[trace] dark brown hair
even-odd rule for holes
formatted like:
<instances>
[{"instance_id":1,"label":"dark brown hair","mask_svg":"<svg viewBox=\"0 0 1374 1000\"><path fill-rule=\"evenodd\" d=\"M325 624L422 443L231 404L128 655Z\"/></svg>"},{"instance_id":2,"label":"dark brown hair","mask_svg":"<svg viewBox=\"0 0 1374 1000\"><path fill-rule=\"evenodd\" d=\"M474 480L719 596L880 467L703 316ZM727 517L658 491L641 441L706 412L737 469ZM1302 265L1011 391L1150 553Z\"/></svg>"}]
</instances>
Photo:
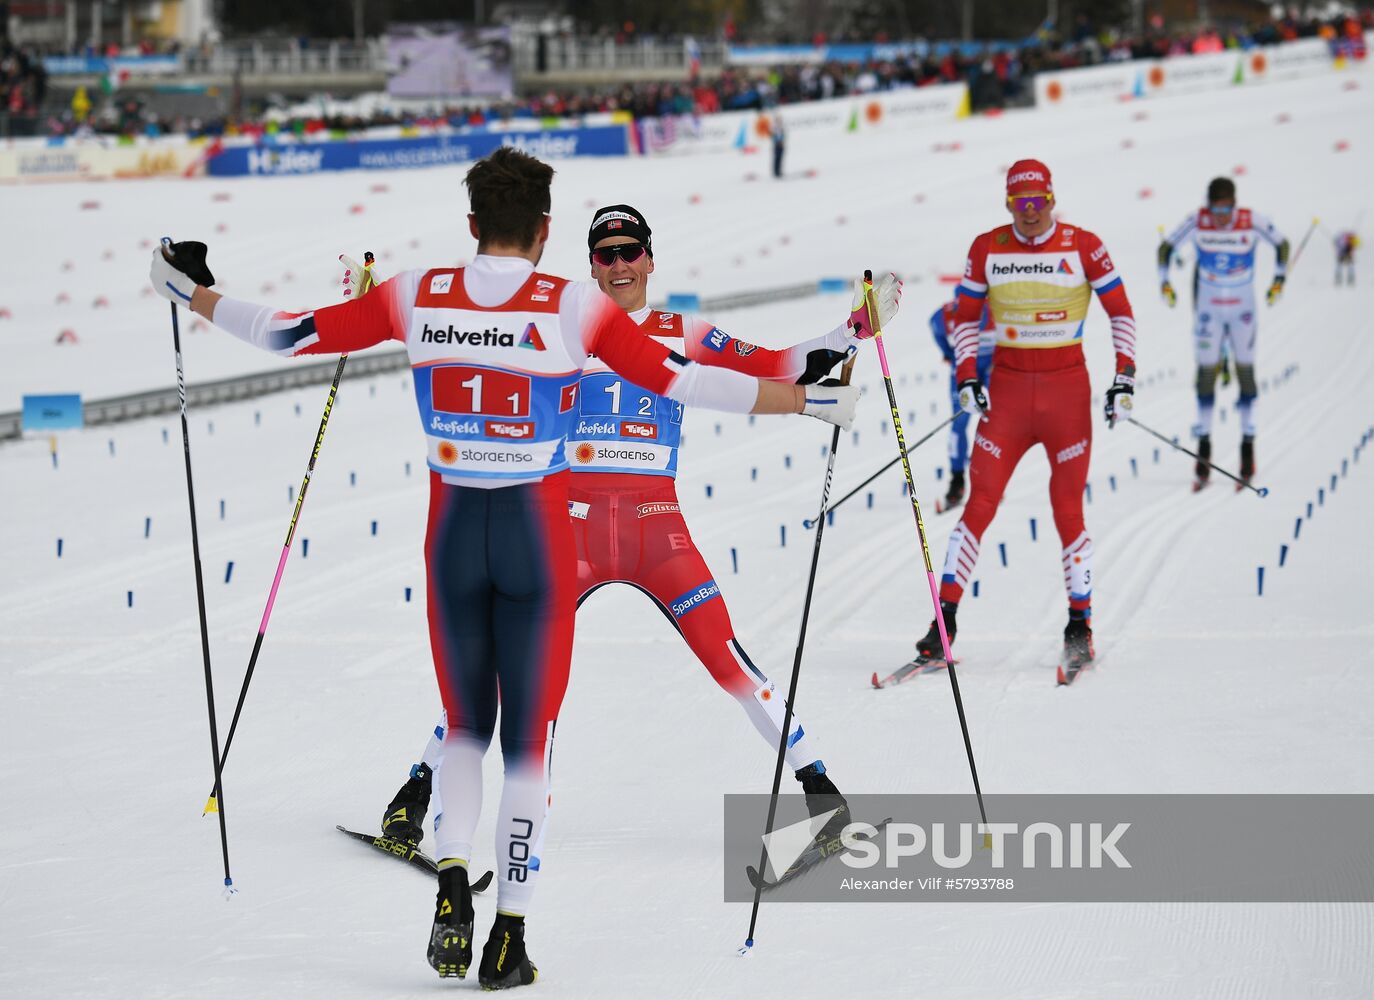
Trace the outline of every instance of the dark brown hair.
<instances>
[{"instance_id":1,"label":"dark brown hair","mask_svg":"<svg viewBox=\"0 0 1374 1000\"><path fill-rule=\"evenodd\" d=\"M512 147L501 147L471 167L465 178L472 213L475 218L481 244L514 245L527 250L535 243L544 214L551 208L550 186L554 171L549 165Z\"/></svg>"}]
</instances>

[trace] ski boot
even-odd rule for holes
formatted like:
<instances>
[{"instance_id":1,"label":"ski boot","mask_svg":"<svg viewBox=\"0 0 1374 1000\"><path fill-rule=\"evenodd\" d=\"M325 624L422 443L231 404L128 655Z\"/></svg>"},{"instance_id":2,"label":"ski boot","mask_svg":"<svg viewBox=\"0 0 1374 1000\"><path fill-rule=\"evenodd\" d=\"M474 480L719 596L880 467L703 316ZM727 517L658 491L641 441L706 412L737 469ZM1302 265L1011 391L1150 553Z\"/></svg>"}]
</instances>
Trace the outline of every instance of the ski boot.
<instances>
[{"instance_id":1,"label":"ski boot","mask_svg":"<svg viewBox=\"0 0 1374 1000\"><path fill-rule=\"evenodd\" d=\"M1062 685L1072 683L1080 671L1090 665L1094 659L1092 632L1086 617L1071 615L1064 631L1064 653L1058 673L1058 682Z\"/></svg>"},{"instance_id":2,"label":"ski boot","mask_svg":"<svg viewBox=\"0 0 1374 1000\"><path fill-rule=\"evenodd\" d=\"M479 972L479 983L484 990L496 990L532 984L538 977L538 970L530 961L526 952L524 938L524 917L498 913L483 951Z\"/></svg>"},{"instance_id":3,"label":"ski boot","mask_svg":"<svg viewBox=\"0 0 1374 1000\"><path fill-rule=\"evenodd\" d=\"M466 866L458 865L440 869L438 877L439 886L436 903L436 910L427 951L427 960L442 978L465 978L472 959L472 937L474 913Z\"/></svg>"},{"instance_id":4,"label":"ski boot","mask_svg":"<svg viewBox=\"0 0 1374 1000\"><path fill-rule=\"evenodd\" d=\"M432 773L428 765L421 763L413 766L409 780L402 786L384 813L381 832L385 836L417 847L423 839L423 823L431 797Z\"/></svg>"},{"instance_id":5,"label":"ski boot","mask_svg":"<svg viewBox=\"0 0 1374 1000\"><path fill-rule=\"evenodd\" d=\"M944 662L944 652L939 629L937 624L933 619L927 633L916 645L917 653L917 662L926 663L936 660ZM954 642L957 630L956 619L958 604L942 600L940 603L945 629L951 648Z\"/></svg>"},{"instance_id":6,"label":"ski boot","mask_svg":"<svg viewBox=\"0 0 1374 1000\"><path fill-rule=\"evenodd\" d=\"M960 505L964 500L966 488L965 475L964 471L960 470L951 472L948 488L942 503L938 505L937 513L942 513Z\"/></svg>"},{"instance_id":7,"label":"ski boot","mask_svg":"<svg viewBox=\"0 0 1374 1000\"><path fill-rule=\"evenodd\" d=\"M1198 460L1195 464L1195 480L1192 488L1194 493L1204 488L1208 483L1211 469L1207 462L1211 456L1211 443L1209 435L1201 435L1198 440Z\"/></svg>"},{"instance_id":8,"label":"ski boot","mask_svg":"<svg viewBox=\"0 0 1374 1000\"><path fill-rule=\"evenodd\" d=\"M1242 439L1240 455L1240 477L1244 485L1238 483L1236 487L1237 493L1251 482L1255 472L1254 436L1246 436Z\"/></svg>"},{"instance_id":9,"label":"ski boot","mask_svg":"<svg viewBox=\"0 0 1374 1000\"><path fill-rule=\"evenodd\" d=\"M795 772L796 779L802 786L809 815L815 817L837 809L817 835L817 841L837 841L840 833L849 820L849 811L847 802L827 774L824 764L819 760Z\"/></svg>"}]
</instances>

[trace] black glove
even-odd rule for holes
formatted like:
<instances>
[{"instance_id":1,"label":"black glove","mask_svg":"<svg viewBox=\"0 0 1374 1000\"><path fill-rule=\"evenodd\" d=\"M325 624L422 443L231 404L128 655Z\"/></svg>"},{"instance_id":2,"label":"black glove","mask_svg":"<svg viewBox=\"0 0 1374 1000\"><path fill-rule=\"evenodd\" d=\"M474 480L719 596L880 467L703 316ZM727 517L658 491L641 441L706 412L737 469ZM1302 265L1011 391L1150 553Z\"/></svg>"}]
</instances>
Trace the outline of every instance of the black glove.
<instances>
[{"instance_id":1,"label":"black glove","mask_svg":"<svg viewBox=\"0 0 1374 1000\"><path fill-rule=\"evenodd\" d=\"M990 410L990 402L985 388L980 381L975 378L965 380L959 383L958 388L959 405L965 412L971 415L987 414Z\"/></svg>"},{"instance_id":2,"label":"black glove","mask_svg":"<svg viewBox=\"0 0 1374 1000\"><path fill-rule=\"evenodd\" d=\"M1123 420L1131 416L1133 407L1134 379L1132 374L1118 373L1106 394L1104 406L1104 416L1110 428L1113 428L1117 420Z\"/></svg>"}]
</instances>

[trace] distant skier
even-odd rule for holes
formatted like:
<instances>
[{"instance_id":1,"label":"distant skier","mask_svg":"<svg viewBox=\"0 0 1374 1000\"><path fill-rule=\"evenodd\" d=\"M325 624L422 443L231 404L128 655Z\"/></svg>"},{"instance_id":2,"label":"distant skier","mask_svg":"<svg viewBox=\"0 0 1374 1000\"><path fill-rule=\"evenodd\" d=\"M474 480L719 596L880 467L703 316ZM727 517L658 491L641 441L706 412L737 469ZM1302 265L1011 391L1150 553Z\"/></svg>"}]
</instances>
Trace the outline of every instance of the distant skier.
<instances>
[{"instance_id":1,"label":"distant skier","mask_svg":"<svg viewBox=\"0 0 1374 1000\"><path fill-rule=\"evenodd\" d=\"M1211 432L1215 400L1215 385L1224 345L1229 344L1239 384L1238 411L1242 427L1240 477L1249 483L1255 472L1255 402L1258 392L1255 370L1257 325L1254 294L1255 256L1261 238L1276 248L1275 276L1265 296L1270 307L1280 299L1284 284L1290 243L1268 218L1249 209L1237 207L1234 181L1220 176L1209 183L1206 206L1192 213L1159 244L1158 255L1161 295L1171 308L1178 299L1169 279L1168 266L1175 247L1188 239L1195 245L1195 336L1197 420L1193 430L1198 439L1198 454L1204 459L1211 459ZM1201 460L1196 463L1194 491L1206 486L1211 468Z\"/></svg>"},{"instance_id":2,"label":"distant skier","mask_svg":"<svg viewBox=\"0 0 1374 1000\"><path fill-rule=\"evenodd\" d=\"M784 175L783 167L786 139L786 128L780 110L774 108L768 118L769 129L773 155L773 175L775 179L782 179Z\"/></svg>"},{"instance_id":3,"label":"distant skier","mask_svg":"<svg viewBox=\"0 0 1374 1000\"><path fill-rule=\"evenodd\" d=\"M478 980L485 989L527 985L537 977L524 946L524 920L538 873L549 791L549 765L554 727L568 681L576 598L577 555L567 507L570 477L564 443L575 422L581 369L590 354L646 387L680 402L736 412L807 412L842 424L851 419L857 389L786 386L694 363L647 337L596 287L535 271L549 237L551 166L505 146L468 170L469 231L479 244L472 265L401 272L361 298L298 314L224 297L210 290L204 243L185 243L154 251L150 277L155 291L254 346L284 356L358 351L391 340L401 341L409 354L430 469L430 507L425 549L429 625L434 667L449 722L438 779L446 808L438 840L439 886L426 957L441 976L465 976L472 959L473 904L466 872L482 804L482 762L496 728L499 700L504 782L496 829L498 911L481 958Z\"/></svg>"},{"instance_id":4,"label":"distant skier","mask_svg":"<svg viewBox=\"0 0 1374 1000\"><path fill-rule=\"evenodd\" d=\"M1050 170L1038 160L1021 160L1012 165L1006 179L1006 205L1014 221L976 237L970 250L960 288L953 341L961 406L968 414L981 416L970 465L970 492L963 517L950 535L939 596L948 638L955 639L957 606L976 565L982 536L995 515L1006 485L1025 452L1042 443L1051 468L1049 494L1061 543L1068 610L1062 671L1074 674L1094 658L1090 621L1093 547L1083 522L1083 499L1091 448L1091 389L1082 349L1083 326L1094 291L1109 315L1116 358L1113 379L1105 394L1104 414L1109 426L1130 413L1135 381L1135 323L1123 283L1099 237L1085 230L1056 222L1051 213L1054 197ZM985 301L997 334L989 386L978 377L979 326ZM917 646L916 666L943 659L938 627L934 621Z\"/></svg>"},{"instance_id":5,"label":"distant skier","mask_svg":"<svg viewBox=\"0 0 1374 1000\"><path fill-rule=\"evenodd\" d=\"M1359 239L1355 232L1350 230L1338 232L1334 239L1336 259L1335 284L1340 287L1344 275L1346 285L1353 287L1355 283L1354 256L1359 244Z\"/></svg>"},{"instance_id":6,"label":"distant skier","mask_svg":"<svg viewBox=\"0 0 1374 1000\"><path fill-rule=\"evenodd\" d=\"M967 431L970 417L960 405L955 365L955 355L950 339L953 335L958 304L957 293L955 298L939 307L931 316L929 321L933 337L945 360L950 365L949 382L951 403L955 417L948 436L948 454L950 462L950 478L946 494L937 512L942 513L962 504L966 490L965 470L968 462L968 444ZM990 372L995 341L995 333L985 304L983 308L977 357L977 378L986 386Z\"/></svg>"},{"instance_id":7,"label":"distant skier","mask_svg":"<svg viewBox=\"0 0 1374 1000\"><path fill-rule=\"evenodd\" d=\"M623 378L595 357L583 369L578 391L579 416L568 438L573 476L568 497L576 546L578 606L606 584L625 583L650 598L717 682L736 701L774 752L782 737L784 697L738 642L722 592L688 531L675 489L684 405ZM782 350L769 350L734 337L700 317L649 309L647 287L655 267L651 228L640 210L620 203L596 210L588 231L588 247L592 278L647 336L702 364L728 368L766 379L814 385L871 333L858 312L824 335ZM421 759L385 811L382 824L385 835L418 844L430 799L430 777L446 723L442 718ZM794 712L785 758L803 790L812 815L841 808L839 827L848 819L845 804L814 747L812 736ZM902 285L892 274L877 284L880 318L884 327L897 314Z\"/></svg>"}]
</instances>

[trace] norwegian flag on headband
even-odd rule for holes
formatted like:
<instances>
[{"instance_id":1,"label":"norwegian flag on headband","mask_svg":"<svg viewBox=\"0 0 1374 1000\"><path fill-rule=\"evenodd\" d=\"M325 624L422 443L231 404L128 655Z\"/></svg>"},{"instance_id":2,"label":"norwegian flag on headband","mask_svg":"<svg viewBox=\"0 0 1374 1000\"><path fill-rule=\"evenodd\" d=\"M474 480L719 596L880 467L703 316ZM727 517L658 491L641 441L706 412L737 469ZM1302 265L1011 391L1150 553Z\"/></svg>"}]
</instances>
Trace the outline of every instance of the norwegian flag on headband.
<instances>
[{"instance_id":1,"label":"norwegian flag on headband","mask_svg":"<svg viewBox=\"0 0 1374 1000\"><path fill-rule=\"evenodd\" d=\"M607 224L607 229L610 230L618 229L622 228L623 223L619 220L610 220Z\"/></svg>"}]
</instances>

